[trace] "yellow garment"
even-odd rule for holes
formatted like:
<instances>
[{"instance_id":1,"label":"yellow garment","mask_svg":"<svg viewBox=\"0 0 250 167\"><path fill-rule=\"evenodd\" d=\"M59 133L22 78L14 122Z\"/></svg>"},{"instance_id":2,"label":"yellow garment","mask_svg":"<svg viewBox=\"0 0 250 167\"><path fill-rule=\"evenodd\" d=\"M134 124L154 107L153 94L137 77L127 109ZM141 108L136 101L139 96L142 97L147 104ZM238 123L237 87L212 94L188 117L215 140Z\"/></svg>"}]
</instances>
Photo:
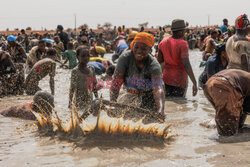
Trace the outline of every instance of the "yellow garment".
<instances>
[{"instance_id":1,"label":"yellow garment","mask_svg":"<svg viewBox=\"0 0 250 167\"><path fill-rule=\"evenodd\" d=\"M99 46L95 46L95 49L98 54L102 55L106 53L106 49L103 47Z\"/></svg>"},{"instance_id":2,"label":"yellow garment","mask_svg":"<svg viewBox=\"0 0 250 167\"><path fill-rule=\"evenodd\" d=\"M133 31L129 34L128 39L129 40L130 39L134 39L135 37L138 33L137 31Z\"/></svg>"},{"instance_id":3,"label":"yellow garment","mask_svg":"<svg viewBox=\"0 0 250 167\"><path fill-rule=\"evenodd\" d=\"M130 46L131 46L131 50L132 50L135 43L143 43L150 47L151 49L154 45L154 36L150 34L145 32L140 32L142 33L138 33L135 37Z\"/></svg>"},{"instance_id":4,"label":"yellow garment","mask_svg":"<svg viewBox=\"0 0 250 167\"><path fill-rule=\"evenodd\" d=\"M89 59L90 63L92 61L100 60L104 60L104 58L98 57L90 57L90 61Z\"/></svg>"},{"instance_id":5,"label":"yellow garment","mask_svg":"<svg viewBox=\"0 0 250 167\"><path fill-rule=\"evenodd\" d=\"M60 58L61 55L61 52L65 51L64 50L64 44L61 42L60 41L57 45L56 42L54 45L57 52L57 54Z\"/></svg>"}]
</instances>

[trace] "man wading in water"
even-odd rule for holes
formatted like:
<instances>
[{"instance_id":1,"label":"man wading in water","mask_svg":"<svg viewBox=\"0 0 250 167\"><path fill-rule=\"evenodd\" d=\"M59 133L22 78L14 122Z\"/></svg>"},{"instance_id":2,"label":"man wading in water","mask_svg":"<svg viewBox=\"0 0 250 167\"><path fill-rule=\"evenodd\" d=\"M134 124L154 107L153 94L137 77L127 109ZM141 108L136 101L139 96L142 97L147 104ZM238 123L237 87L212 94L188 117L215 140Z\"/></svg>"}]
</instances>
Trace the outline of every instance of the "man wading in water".
<instances>
[{"instance_id":1,"label":"man wading in water","mask_svg":"<svg viewBox=\"0 0 250 167\"><path fill-rule=\"evenodd\" d=\"M36 120L36 118L32 112L33 111L40 113L46 112L44 113L48 115L49 117L52 112L52 110L54 106L54 97L49 93L40 91L36 93L33 98L33 101L20 104L16 106L10 107L2 111L0 111L0 114L7 117L15 117L30 120Z\"/></svg>"},{"instance_id":2,"label":"man wading in water","mask_svg":"<svg viewBox=\"0 0 250 167\"><path fill-rule=\"evenodd\" d=\"M161 69L160 65L154 57L150 55L151 49L154 45L154 37L150 34L142 32L137 34L134 40L131 44L131 50L121 55L118 61L114 75L114 80L112 83L110 94L110 101L116 101L119 95L119 92L123 82L126 86L127 93L121 98L118 101L123 103L137 106L151 110L153 110L152 113L154 113L163 120L165 119L164 108L164 91L163 86Z\"/></svg>"},{"instance_id":3,"label":"man wading in water","mask_svg":"<svg viewBox=\"0 0 250 167\"><path fill-rule=\"evenodd\" d=\"M180 20L176 19L178 20L173 20L171 29L173 33L173 36L162 40L159 45L159 50L158 59L159 63L160 63L164 62L163 77L164 82L166 91L165 90L166 96L167 97L184 97L185 95L188 83L188 79L187 77L188 75L193 83L193 95L194 97L197 93L197 83L195 78L193 72L189 59L188 46L187 42L183 40L185 33L185 24L184 20Z\"/></svg>"},{"instance_id":4,"label":"man wading in water","mask_svg":"<svg viewBox=\"0 0 250 167\"><path fill-rule=\"evenodd\" d=\"M250 25L246 15L241 15L236 19L235 26L237 30L236 34L229 39L227 43L226 49L229 59L228 70L224 70L212 76L207 82L204 88L204 93L207 98L216 109L216 114L215 118L217 129L219 134L224 136L228 136L236 134L243 125L248 114L250 114L250 50L250 44L246 37L250 30Z\"/></svg>"}]
</instances>

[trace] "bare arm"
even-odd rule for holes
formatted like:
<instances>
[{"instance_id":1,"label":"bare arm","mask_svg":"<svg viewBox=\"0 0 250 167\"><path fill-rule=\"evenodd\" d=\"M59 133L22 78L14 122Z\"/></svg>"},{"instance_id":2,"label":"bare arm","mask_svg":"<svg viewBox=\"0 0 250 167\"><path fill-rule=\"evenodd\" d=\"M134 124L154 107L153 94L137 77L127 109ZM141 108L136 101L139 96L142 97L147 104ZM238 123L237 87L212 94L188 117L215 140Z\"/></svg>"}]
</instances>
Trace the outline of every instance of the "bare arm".
<instances>
[{"instance_id":1,"label":"bare arm","mask_svg":"<svg viewBox=\"0 0 250 167\"><path fill-rule=\"evenodd\" d=\"M27 102L27 103L20 104L16 106L10 107L2 111L0 111L0 114L7 117L14 117L26 119L30 120L34 120L36 119L32 112L31 111L31 102Z\"/></svg>"},{"instance_id":2,"label":"bare arm","mask_svg":"<svg viewBox=\"0 0 250 167\"><path fill-rule=\"evenodd\" d=\"M120 71L116 69L114 75L114 79L111 86L110 93L110 100L112 101L116 101L119 95L120 89L122 85L124 82L124 74L120 72Z\"/></svg>"},{"instance_id":3,"label":"bare arm","mask_svg":"<svg viewBox=\"0 0 250 167\"><path fill-rule=\"evenodd\" d=\"M50 83L51 94L54 95L55 91L54 93L54 87L55 89L54 84L55 71L56 65L57 64L53 63L51 68L50 79L49 83Z\"/></svg>"},{"instance_id":4,"label":"bare arm","mask_svg":"<svg viewBox=\"0 0 250 167\"><path fill-rule=\"evenodd\" d=\"M72 104L73 94L73 89L71 87L69 90L69 101L68 108L71 108Z\"/></svg>"},{"instance_id":5,"label":"bare arm","mask_svg":"<svg viewBox=\"0 0 250 167\"><path fill-rule=\"evenodd\" d=\"M158 53L157 59L160 64L164 62L163 55L163 54L159 48Z\"/></svg>"},{"instance_id":6,"label":"bare arm","mask_svg":"<svg viewBox=\"0 0 250 167\"><path fill-rule=\"evenodd\" d=\"M55 94L54 91L54 76L50 76L50 84L51 94L54 95Z\"/></svg>"},{"instance_id":7,"label":"bare arm","mask_svg":"<svg viewBox=\"0 0 250 167\"><path fill-rule=\"evenodd\" d=\"M152 76L153 90L154 99L158 109L158 117L164 120L165 118L164 110L165 104L165 95L162 84L163 83L162 80L162 76L154 76L153 78Z\"/></svg>"},{"instance_id":8,"label":"bare arm","mask_svg":"<svg viewBox=\"0 0 250 167\"><path fill-rule=\"evenodd\" d=\"M212 42L210 43L216 47L220 45L221 44L217 44L214 39L211 38L210 42Z\"/></svg>"},{"instance_id":9,"label":"bare arm","mask_svg":"<svg viewBox=\"0 0 250 167\"><path fill-rule=\"evenodd\" d=\"M182 61L185 69L193 84L193 95L194 97L197 93L197 84L193 71L188 57L186 58L182 58Z\"/></svg>"}]
</instances>

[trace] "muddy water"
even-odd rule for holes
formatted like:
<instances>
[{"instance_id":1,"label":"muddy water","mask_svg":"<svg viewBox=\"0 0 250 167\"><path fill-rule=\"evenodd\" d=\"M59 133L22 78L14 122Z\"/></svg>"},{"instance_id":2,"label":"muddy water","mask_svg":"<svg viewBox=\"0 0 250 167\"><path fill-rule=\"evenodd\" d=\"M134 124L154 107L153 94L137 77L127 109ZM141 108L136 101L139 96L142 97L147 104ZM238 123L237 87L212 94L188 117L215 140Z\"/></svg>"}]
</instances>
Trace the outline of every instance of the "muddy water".
<instances>
[{"instance_id":1,"label":"muddy water","mask_svg":"<svg viewBox=\"0 0 250 167\"><path fill-rule=\"evenodd\" d=\"M92 138L80 145L76 144L74 141L62 140L55 136L51 137L41 135L38 131L35 122L13 118L7 118L0 115L0 166L98 166L192 166L250 166L250 132L249 128L244 130L245 132L232 137L226 138L218 137L216 130L213 126L214 110L205 98L201 90L196 97L191 97L191 83L190 81L186 99L166 99L165 105L167 117L166 121L172 124L172 130L177 134L174 139L163 144L147 141L126 139L112 140L100 137ZM68 118L69 112L67 108L68 104L68 94L70 71L58 68L56 78L55 102L56 108L60 117ZM28 101L33 97L27 96L20 96L16 97L8 97L0 99L0 110L12 105ZM203 69L198 68L201 58L199 51L190 51L190 57L194 72L197 78ZM39 85L45 90L50 91L47 77ZM108 90L101 90L102 95L105 99L109 99L108 95ZM211 128L205 128L199 124L210 121ZM245 123L250 124L249 117Z\"/></svg>"}]
</instances>

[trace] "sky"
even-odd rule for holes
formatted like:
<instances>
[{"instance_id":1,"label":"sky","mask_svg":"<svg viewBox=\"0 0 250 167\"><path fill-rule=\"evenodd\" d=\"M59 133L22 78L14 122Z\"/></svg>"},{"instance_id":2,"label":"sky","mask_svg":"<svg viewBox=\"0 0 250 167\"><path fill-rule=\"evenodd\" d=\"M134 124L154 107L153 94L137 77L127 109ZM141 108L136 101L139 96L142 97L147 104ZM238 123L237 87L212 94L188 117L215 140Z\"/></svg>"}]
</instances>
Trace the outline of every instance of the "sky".
<instances>
[{"instance_id":1,"label":"sky","mask_svg":"<svg viewBox=\"0 0 250 167\"><path fill-rule=\"evenodd\" d=\"M0 0L1 4L0 17L0 30L19 28L20 29L30 27L35 30L40 30L45 28L49 30L55 29L58 24L64 25L64 28L75 28L75 19L74 15L76 15L76 23L77 27L86 23L92 28L96 28L98 23L102 25L106 22L110 22L113 26L126 25L126 27L138 27L139 23L149 22L149 27L163 26L171 23L173 19L183 19L189 22L190 26L202 25L203 26L208 25L208 15L210 19L210 25L221 25L224 18L228 18L230 25L233 25L236 17L244 13L250 15L250 0L238 0L234 1L230 0Z\"/></svg>"}]
</instances>

